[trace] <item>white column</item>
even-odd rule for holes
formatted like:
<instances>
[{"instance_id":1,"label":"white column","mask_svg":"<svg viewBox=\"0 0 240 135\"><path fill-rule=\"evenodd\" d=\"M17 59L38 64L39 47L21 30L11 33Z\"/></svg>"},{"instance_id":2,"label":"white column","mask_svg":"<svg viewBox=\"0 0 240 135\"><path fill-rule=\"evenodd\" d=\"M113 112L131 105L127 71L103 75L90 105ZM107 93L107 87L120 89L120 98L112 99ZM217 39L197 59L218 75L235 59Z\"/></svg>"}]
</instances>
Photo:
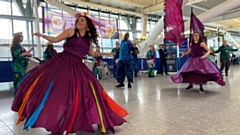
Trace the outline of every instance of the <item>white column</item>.
<instances>
[{"instance_id":1,"label":"white column","mask_svg":"<svg viewBox=\"0 0 240 135\"><path fill-rule=\"evenodd\" d=\"M164 17L163 15L151 31L148 36L146 40L146 44L151 45L151 42L152 44L163 31L164 25L164 20L163 22L164 18Z\"/></svg>"},{"instance_id":2,"label":"white column","mask_svg":"<svg viewBox=\"0 0 240 135\"><path fill-rule=\"evenodd\" d=\"M39 16L38 9L37 0L34 0L35 18L36 16L36 18L34 22L35 23L34 27L35 25L35 32L40 32L39 20ZM42 53L41 44L40 37L35 37L35 40L37 44L37 57L42 57Z\"/></svg>"},{"instance_id":3,"label":"white column","mask_svg":"<svg viewBox=\"0 0 240 135\"><path fill-rule=\"evenodd\" d=\"M203 13L197 16L202 23L203 23L209 20L226 12L227 11L228 11L237 7L240 5L240 0L226 0L226 1ZM189 30L190 26L190 21L189 21L185 23L185 31Z\"/></svg>"},{"instance_id":4,"label":"white column","mask_svg":"<svg viewBox=\"0 0 240 135\"><path fill-rule=\"evenodd\" d=\"M146 39L147 25L148 16L146 15L145 14L142 18L142 28L141 35L141 39Z\"/></svg>"},{"instance_id":5,"label":"white column","mask_svg":"<svg viewBox=\"0 0 240 135\"><path fill-rule=\"evenodd\" d=\"M183 0L182 8L184 8L184 7L188 2L190 0Z\"/></svg>"},{"instance_id":6,"label":"white column","mask_svg":"<svg viewBox=\"0 0 240 135\"><path fill-rule=\"evenodd\" d=\"M161 18L154 27L148 35L148 36L145 41L141 42L139 45L140 52L139 56L141 57L145 57L146 54L149 49L149 45L156 43L156 40L157 38L161 33L163 31L158 29L163 29L163 22L164 16L161 17ZM157 40L158 42L159 40L159 39ZM161 38L160 41L162 40Z\"/></svg>"}]
</instances>

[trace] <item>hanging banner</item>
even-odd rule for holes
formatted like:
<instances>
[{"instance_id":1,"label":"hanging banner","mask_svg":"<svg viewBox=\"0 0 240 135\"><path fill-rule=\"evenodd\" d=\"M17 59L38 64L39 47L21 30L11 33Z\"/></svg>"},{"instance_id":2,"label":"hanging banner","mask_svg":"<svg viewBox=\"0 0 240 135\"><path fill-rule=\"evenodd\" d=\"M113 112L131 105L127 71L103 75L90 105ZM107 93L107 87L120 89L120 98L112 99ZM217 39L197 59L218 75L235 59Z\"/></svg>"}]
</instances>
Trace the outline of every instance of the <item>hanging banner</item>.
<instances>
[{"instance_id":1,"label":"hanging banner","mask_svg":"<svg viewBox=\"0 0 240 135\"><path fill-rule=\"evenodd\" d=\"M166 32L165 34L166 40L172 41L173 42L179 46L183 43L184 39L184 24L182 12L182 6L183 0L165 0L165 21L164 25L166 28Z\"/></svg>"},{"instance_id":2,"label":"hanging banner","mask_svg":"<svg viewBox=\"0 0 240 135\"><path fill-rule=\"evenodd\" d=\"M75 26L75 21L77 17L77 15L72 15L66 14L59 12L54 11L48 8L44 8L44 23L43 21L44 28L43 26L44 33L49 34L57 35L61 33L65 30L69 28L74 28ZM86 12L81 14L88 16L92 21L96 28L99 35L99 38L108 39L119 39L118 26L117 20L109 20L97 18L93 16L86 13Z\"/></svg>"},{"instance_id":3,"label":"hanging banner","mask_svg":"<svg viewBox=\"0 0 240 135\"><path fill-rule=\"evenodd\" d=\"M65 30L69 28L74 28L74 24L75 24L76 17L74 16L69 15L54 11L48 8L44 8L44 27L45 29L44 33L49 34L58 35L64 31Z\"/></svg>"},{"instance_id":4,"label":"hanging banner","mask_svg":"<svg viewBox=\"0 0 240 135\"><path fill-rule=\"evenodd\" d=\"M108 20L97 18L91 15L88 15L88 17L92 20L94 25L95 25L96 28L100 38L107 39L119 39L118 29L117 20Z\"/></svg>"}]
</instances>

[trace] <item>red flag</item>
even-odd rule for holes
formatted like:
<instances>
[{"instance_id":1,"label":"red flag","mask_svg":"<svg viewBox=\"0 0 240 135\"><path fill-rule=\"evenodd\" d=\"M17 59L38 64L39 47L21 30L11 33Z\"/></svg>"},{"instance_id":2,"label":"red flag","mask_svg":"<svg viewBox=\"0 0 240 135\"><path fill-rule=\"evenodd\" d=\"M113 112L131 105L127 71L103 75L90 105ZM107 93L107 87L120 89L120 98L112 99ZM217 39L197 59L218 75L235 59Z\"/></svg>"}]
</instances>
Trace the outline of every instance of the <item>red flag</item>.
<instances>
[{"instance_id":1,"label":"red flag","mask_svg":"<svg viewBox=\"0 0 240 135\"><path fill-rule=\"evenodd\" d=\"M175 43L179 46L181 46L184 41L184 22L182 16L182 6L183 0L165 0L165 18L166 36L165 34L166 40L169 40Z\"/></svg>"}]
</instances>

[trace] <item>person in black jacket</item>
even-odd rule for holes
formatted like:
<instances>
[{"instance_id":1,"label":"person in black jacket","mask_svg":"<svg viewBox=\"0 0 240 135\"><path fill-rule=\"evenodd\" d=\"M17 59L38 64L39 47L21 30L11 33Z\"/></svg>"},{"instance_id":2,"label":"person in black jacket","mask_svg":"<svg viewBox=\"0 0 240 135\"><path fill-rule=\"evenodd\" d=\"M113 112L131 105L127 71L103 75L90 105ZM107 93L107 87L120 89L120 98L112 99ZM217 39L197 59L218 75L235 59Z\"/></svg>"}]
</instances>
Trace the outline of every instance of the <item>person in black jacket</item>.
<instances>
[{"instance_id":1,"label":"person in black jacket","mask_svg":"<svg viewBox=\"0 0 240 135\"><path fill-rule=\"evenodd\" d=\"M168 75L169 75L167 71L167 64L166 59L167 55L167 51L164 44L161 44L161 49L159 49L160 61L160 68L158 73L162 74L162 76L164 71L165 71L165 74ZM164 70L163 69L164 67Z\"/></svg>"}]
</instances>

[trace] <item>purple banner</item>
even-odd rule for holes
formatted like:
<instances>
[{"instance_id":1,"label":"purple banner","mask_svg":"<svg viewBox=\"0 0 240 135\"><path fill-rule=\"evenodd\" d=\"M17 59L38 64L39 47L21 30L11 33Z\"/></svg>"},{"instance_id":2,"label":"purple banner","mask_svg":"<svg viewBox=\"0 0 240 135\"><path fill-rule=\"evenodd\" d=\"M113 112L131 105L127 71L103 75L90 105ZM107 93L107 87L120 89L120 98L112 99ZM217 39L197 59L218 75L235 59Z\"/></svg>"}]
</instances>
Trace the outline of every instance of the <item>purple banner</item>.
<instances>
[{"instance_id":1,"label":"purple banner","mask_svg":"<svg viewBox=\"0 0 240 135\"><path fill-rule=\"evenodd\" d=\"M201 21L197 18L193 12L193 8L191 8L191 13L190 28L190 35L189 40L190 38L189 43L190 41L189 46L190 44L191 43L193 38L193 34L194 32L198 32L203 40L204 38L204 26Z\"/></svg>"},{"instance_id":2,"label":"purple banner","mask_svg":"<svg viewBox=\"0 0 240 135\"><path fill-rule=\"evenodd\" d=\"M44 13L44 21L45 33L57 35L61 33L65 30L69 28L74 28L75 22L75 21L78 15L71 15L65 14L51 10L52 9L45 8ZM99 35L99 38L108 39L119 39L118 26L117 20L108 20L97 18L93 16L86 13L87 12L81 14L89 17L93 22L93 23L95 26Z\"/></svg>"}]
</instances>

